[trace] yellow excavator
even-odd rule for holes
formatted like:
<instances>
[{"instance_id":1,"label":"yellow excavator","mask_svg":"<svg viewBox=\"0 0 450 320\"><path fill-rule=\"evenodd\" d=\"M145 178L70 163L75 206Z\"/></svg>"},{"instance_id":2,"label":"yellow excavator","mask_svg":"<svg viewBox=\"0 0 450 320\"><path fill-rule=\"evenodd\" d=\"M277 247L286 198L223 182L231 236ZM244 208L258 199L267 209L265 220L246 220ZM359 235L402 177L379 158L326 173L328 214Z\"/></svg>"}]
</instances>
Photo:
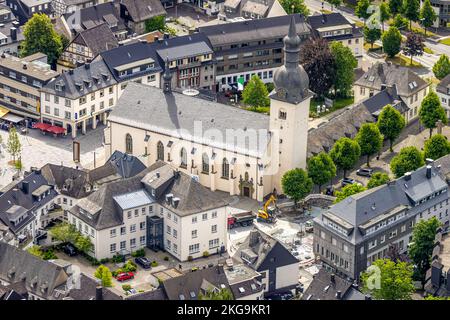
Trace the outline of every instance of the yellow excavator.
<instances>
[{"instance_id":1,"label":"yellow excavator","mask_svg":"<svg viewBox=\"0 0 450 320\"><path fill-rule=\"evenodd\" d=\"M257 217L259 221L262 221L268 223L272 223L276 222L276 215L278 211L278 209L276 205L276 201L277 201L276 197L272 194L268 200L265 203L262 209L260 209L259 208Z\"/></svg>"}]
</instances>

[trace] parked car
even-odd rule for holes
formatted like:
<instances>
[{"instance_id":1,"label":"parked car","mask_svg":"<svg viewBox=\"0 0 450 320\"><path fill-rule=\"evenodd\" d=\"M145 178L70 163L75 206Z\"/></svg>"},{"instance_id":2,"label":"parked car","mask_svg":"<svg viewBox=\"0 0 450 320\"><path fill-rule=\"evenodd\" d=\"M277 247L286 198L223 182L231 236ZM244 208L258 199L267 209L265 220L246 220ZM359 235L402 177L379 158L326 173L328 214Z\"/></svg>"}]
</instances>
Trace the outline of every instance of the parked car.
<instances>
[{"instance_id":1,"label":"parked car","mask_svg":"<svg viewBox=\"0 0 450 320\"><path fill-rule=\"evenodd\" d=\"M149 260L145 257L136 257L135 260L136 264L140 265L142 268L147 269L151 268L151 261Z\"/></svg>"},{"instance_id":2,"label":"parked car","mask_svg":"<svg viewBox=\"0 0 450 320\"><path fill-rule=\"evenodd\" d=\"M356 173L359 176L371 177L373 173L373 169L365 168L361 168L357 170Z\"/></svg>"},{"instance_id":3,"label":"parked car","mask_svg":"<svg viewBox=\"0 0 450 320\"><path fill-rule=\"evenodd\" d=\"M341 186L342 184L342 188L343 187L350 184L354 184L357 182L354 179L350 178L344 178L342 181Z\"/></svg>"},{"instance_id":4,"label":"parked car","mask_svg":"<svg viewBox=\"0 0 450 320\"><path fill-rule=\"evenodd\" d=\"M134 273L130 272L124 272L126 273L121 273L117 275L116 280L121 282L124 281L129 280L134 278Z\"/></svg>"},{"instance_id":5,"label":"parked car","mask_svg":"<svg viewBox=\"0 0 450 320\"><path fill-rule=\"evenodd\" d=\"M77 252L75 248L72 244L68 243L70 244L66 244L63 248L63 250L67 255L72 256L76 256L77 254Z\"/></svg>"}]
</instances>

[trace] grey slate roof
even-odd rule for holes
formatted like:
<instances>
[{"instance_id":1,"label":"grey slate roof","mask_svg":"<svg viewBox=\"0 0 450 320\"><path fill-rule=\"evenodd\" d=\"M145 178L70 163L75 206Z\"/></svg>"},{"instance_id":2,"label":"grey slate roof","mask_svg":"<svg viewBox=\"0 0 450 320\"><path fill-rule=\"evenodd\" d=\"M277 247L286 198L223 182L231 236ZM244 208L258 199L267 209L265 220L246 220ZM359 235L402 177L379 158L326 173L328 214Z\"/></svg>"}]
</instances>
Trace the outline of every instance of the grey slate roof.
<instances>
[{"instance_id":1,"label":"grey slate roof","mask_svg":"<svg viewBox=\"0 0 450 320\"><path fill-rule=\"evenodd\" d=\"M99 284L96 280L82 273L80 275L80 288L76 289L71 289L67 296L75 300L96 300L96 289ZM109 289L107 288L102 288L102 300L122 300L122 297L118 295Z\"/></svg>"},{"instance_id":2,"label":"grey slate roof","mask_svg":"<svg viewBox=\"0 0 450 320\"><path fill-rule=\"evenodd\" d=\"M41 90L55 95L72 99L77 99L80 97L84 96L101 89L109 87L115 84L116 81L103 61L104 60L99 60L78 67L70 71L63 72L62 74L45 85ZM56 85L64 84L64 89L61 91L56 90ZM78 84L84 89L80 90ZM89 87L88 82L92 85Z\"/></svg>"},{"instance_id":3,"label":"grey slate roof","mask_svg":"<svg viewBox=\"0 0 450 320\"><path fill-rule=\"evenodd\" d=\"M166 15L166 12L160 1L161 0L121 0L120 4L124 6L128 9L129 14L134 22L139 22L147 20L156 16L162 15Z\"/></svg>"},{"instance_id":4,"label":"grey slate roof","mask_svg":"<svg viewBox=\"0 0 450 320\"><path fill-rule=\"evenodd\" d=\"M205 294L204 290L212 290L214 287L220 290L223 287L229 289L229 284L222 266L215 266L207 269L201 269L195 272L190 272L183 275L165 280L163 284L164 289L169 300L198 300L198 296L200 293Z\"/></svg>"},{"instance_id":5,"label":"grey slate roof","mask_svg":"<svg viewBox=\"0 0 450 320\"><path fill-rule=\"evenodd\" d=\"M302 300L365 300L364 294L359 291L352 286L352 283L336 275L334 277L334 281L332 281L331 273L327 272L324 268L321 268L319 272L315 274L313 280L302 296ZM339 290L341 294L341 299L338 299L337 294Z\"/></svg>"},{"instance_id":6,"label":"grey slate roof","mask_svg":"<svg viewBox=\"0 0 450 320\"><path fill-rule=\"evenodd\" d=\"M203 132L207 132L208 129L218 130L222 132L222 137L226 137L226 130L247 130L247 129L268 131L269 125L269 117L265 115L248 111L214 102L208 101L174 92L166 95L161 89L135 83L129 83L108 119L109 121L133 126L155 132L175 136L180 136L187 140L193 140L201 143L206 142L214 146L260 156L264 154L266 145L262 142L243 145L244 141L234 141L228 144L224 141L212 141L207 137L195 137L194 122L201 123Z\"/></svg>"},{"instance_id":7,"label":"grey slate roof","mask_svg":"<svg viewBox=\"0 0 450 320\"><path fill-rule=\"evenodd\" d=\"M436 87L436 91L447 95L449 94L450 84L450 74L449 74L440 81L440 82Z\"/></svg>"},{"instance_id":8,"label":"grey slate roof","mask_svg":"<svg viewBox=\"0 0 450 320\"><path fill-rule=\"evenodd\" d=\"M222 45L230 43L252 41L257 41L262 39L279 38L283 38L288 32L290 21L292 15L288 15L284 16L261 19L249 20L241 22L236 22L204 27L199 28L199 32L204 33L209 39L213 46ZM309 28L301 15L295 13L296 28L298 35L309 34Z\"/></svg>"},{"instance_id":9,"label":"grey slate roof","mask_svg":"<svg viewBox=\"0 0 450 320\"><path fill-rule=\"evenodd\" d=\"M103 24L96 25L79 32L77 36L71 41L74 43L84 45L88 47L92 52L94 57L100 53L104 51L109 50L113 48L118 47L118 41L106 23L101 23Z\"/></svg>"},{"instance_id":10,"label":"grey slate roof","mask_svg":"<svg viewBox=\"0 0 450 320\"><path fill-rule=\"evenodd\" d=\"M396 84L398 93L401 96L407 97L429 86L429 84L419 76L408 68L388 63L377 62L360 78L355 83L355 85L363 86L377 90L380 90L383 84L390 86ZM409 85L415 82L417 86L413 87Z\"/></svg>"},{"instance_id":11,"label":"grey slate roof","mask_svg":"<svg viewBox=\"0 0 450 320\"><path fill-rule=\"evenodd\" d=\"M163 288L159 288L154 290L143 292L145 293L140 293L126 297L125 296L125 300L167 300L168 298Z\"/></svg>"},{"instance_id":12,"label":"grey slate roof","mask_svg":"<svg viewBox=\"0 0 450 320\"><path fill-rule=\"evenodd\" d=\"M400 97L396 93L396 87L392 88L388 88L381 91L366 99L361 102L371 113L373 115L377 118L384 106L389 104L392 106L402 114L403 114L409 110L407 106Z\"/></svg>"}]
</instances>

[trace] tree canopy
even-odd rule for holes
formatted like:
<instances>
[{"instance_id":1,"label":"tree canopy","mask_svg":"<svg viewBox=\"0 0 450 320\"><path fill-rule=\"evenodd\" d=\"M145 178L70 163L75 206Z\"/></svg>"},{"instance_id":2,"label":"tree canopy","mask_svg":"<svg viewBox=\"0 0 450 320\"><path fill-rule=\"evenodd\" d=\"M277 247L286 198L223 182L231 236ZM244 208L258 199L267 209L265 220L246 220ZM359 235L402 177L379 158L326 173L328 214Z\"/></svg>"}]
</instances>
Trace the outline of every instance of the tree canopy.
<instances>
[{"instance_id":1,"label":"tree canopy","mask_svg":"<svg viewBox=\"0 0 450 320\"><path fill-rule=\"evenodd\" d=\"M383 33L382 38L383 49L386 54L390 57L392 58L393 57L399 53L401 49L401 43L402 37L400 31L395 26L391 26L387 31Z\"/></svg>"},{"instance_id":2,"label":"tree canopy","mask_svg":"<svg viewBox=\"0 0 450 320\"><path fill-rule=\"evenodd\" d=\"M390 145L390 151L393 152L393 141L398 138L402 130L406 125L404 117L402 116L400 112L390 105L386 105L380 113L377 121L377 125L380 131L384 138L389 139Z\"/></svg>"},{"instance_id":3,"label":"tree canopy","mask_svg":"<svg viewBox=\"0 0 450 320\"><path fill-rule=\"evenodd\" d=\"M243 102L253 108L266 107L270 106L270 100L268 96L269 94L267 88L262 81L257 75L253 75L250 79L242 92Z\"/></svg>"},{"instance_id":4,"label":"tree canopy","mask_svg":"<svg viewBox=\"0 0 450 320\"><path fill-rule=\"evenodd\" d=\"M430 0L424 0L420 13L421 24L422 24L425 30L425 36L426 34L427 28L431 27L436 19L437 19L437 15L432 6Z\"/></svg>"},{"instance_id":5,"label":"tree canopy","mask_svg":"<svg viewBox=\"0 0 450 320\"><path fill-rule=\"evenodd\" d=\"M309 76L310 86L311 90L320 97L325 96L330 90L333 85L336 71L336 65L334 57L331 52L328 42L322 38L312 38L304 44L300 53L300 62Z\"/></svg>"},{"instance_id":6,"label":"tree canopy","mask_svg":"<svg viewBox=\"0 0 450 320\"><path fill-rule=\"evenodd\" d=\"M151 18L146 21L145 22L145 29L146 33L160 30L158 31L163 31L165 28L165 17L164 15L160 15Z\"/></svg>"},{"instance_id":7,"label":"tree canopy","mask_svg":"<svg viewBox=\"0 0 450 320\"><path fill-rule=\"evenodd\" d=\"M424 47L425 49L423 37L418 34L411 32L408 35L403 48L403 52L406 56L410 56L410 64L414 63L413 62L413 57L415 56L419 56L423 55L424 49Z\"/></svg>"},{"instance_id":8,"label":"tree canopy","mask_svg":"<svg viewBox=\"0 0 450 320\"><path fill-rule=\"evenodd\" d=\"M45 13L39 13L33 15L26 23L24 27L24 40L21 44L21 48L20 55L23 57L40 52L46 54L49 64L54 64L62 52L63 48L61 37L56 32L53 27L51 20Z\"/></svg>"},{"instance_id":9,"label":"tree canopy","mask_svg":"<svg viewBox=\"0 0 450 320\"><path fill-rule=\"evenodd\" d=\"M405 18L400 14L396 14L394 17L394 18L391 25L394 26L400 30L401 29L405 30L408 26L408 20Z\"/></svg>"},{"instance_id":10,"label":"tree canopy","mask_svg":"<svg viewBox=\"0 0 450 320\"><path fill-rule=\"evenodd\" d=\"M378 40L380 39L381 35L381 30L378 28L373 28L366 26L365 26L363 30L363 34L366 42L371 44L371 48L373 48L373 44Z\"/></svg>"},{"instance_id":11,"label":"tree canopy","mask_svg":"<svg viewBox=\"0 0 450 320\"><path fill-rule=\"evenodd\" d=\"M358 183L353 183L355 184L350 184L343 187L340 191L336 191L335 196L336 194L336 199L335 199L334 203L337 203L352 195L365 191L367 188Z\"/></svg>"},{"instance_id":12,"label":"tree canopy","mask_svg":"<svg viewBox=\"0 0 450 320\"><path fill-rule=\"evenodd\" d=\"M389 0L389 7L390 11L393 16L398 14L402 13L403 9L403 0Z\"/></svg>"},{"instance_id":13,"label":"tree canopy","mask_svg":"<svg viewBox=\"0 0 450 320\"><path fill-rule=\"evenodd\" d=\"M435 216L430 219L425 220L420 220L414 227L412 234L412 238L408 252L409 256L414 263L416 267L415 278L417 280L424 281L426 271L430 268L432 254L435 242L434 242L437 229L441 224Z\"/></svg>"},{"instance_id":14,"label":"tree canopy","mask_svg":"<svg viewBox=\"0 0 450 320\"><path fill-rule=\"evenodd\" d=\"M13 158L14 164L16 161L16 157L20 156L22 150L22 146L20 140L15 127L11 127L9 131L9 133L6 147L8 152Z\"/></svg>"},{"instance_id":15,"label":"tree canopy","mask_svg":"<svg viewBox=\"0 0 450 320\"><path fill-rule=\"evenodd\" d=\"M378 186L383 185L390 181L388 174L381 172L375 172L370 178L368 182L367 187L369 189L374 188Z\"/></svg>"},{"instance_id":16,"label":"tree canopy","mask_svg":"<svg viewBox=\"0 0 450 320\"><path fill-rule=\"evenodd\" d=\"M380 300L410 300L415 289L412 277L413 275L413 267L408 263L399 261L395 262L389 259L377 259L361 276L361 281L363 284L363 292L368 293L375 299Z\"/></svg>"},{"instance_id":17,"label":"tree canopy","mask_svg":"<svg viewBox=\"0 0 450 320\"><path fill-rule=\"evenodd\" d=\"M308 161L308 176L312 179L313 183L319 186L319 191L320 193L321 186L330 181L336 174L336 167L333 161L329 155L325 152L321 152L316 156L311 157Z\"/></svg>"},{"instance_id":18,"label":"tree canopy","mask_svg":"<svg viewBox=\"0 0 450 320\"><path fill-rule=\"evenodd\" d=\"M112 274L109 268L103 265L100 265L96 270L94 274L95 277L100 280L103 287L112 287Z\"/></svg>"},{"instance_id":19,"label":"tree canopy","mask_svg":"<svg viewBox=\"0 0 450 320\"><path fill-rule=\"evenodd\" d=\"M286 172L283 176L281 181L283 192L292 199L296 203L301 200L312 191L313 181L303 169L296 168Z\"/></svg>"},{"instance_id":20,"label":"tree canopy","mask_svg":"<svg viewBox=\"0 0 450 320\"><path fill-rule=\"evenodd\" d=\"M339 169L344 170L344 176L346 176L346 171L354 167L358 160L361 154L361 148L357 142L351 139L346 137L342 137L336 141L329 153L332 159L335 164Z\"/></svg>"},{"instance_id":21,"label":"tree canopy","mask_svg":"<svg viewBox=\"0 0 450 320\"><path fill-rule=\"evenodd\" d=\"M409 146L401 149L399 154L392 158L390 165L391 170L397 179L402 176L407 172L413 171L419 168L424 165L424 161L422 153L414 146Z\"/></svg>"},{"instance_id":22,"label":"tree canopy","mask_svg":"<svg viewBox=\"0 0 450 320\"><path fill-rule=\"evenodd\" d=\"M442 54L434 65L432 70L437 79L441 80L447 76L450 72L450 60L447 55L443 54Z\"/></svg>"},{"instance_id":23,"label":"tree canopy","mask_svg":"<svg viewBox=\"0 0 450 320\"><path fill-rule=\"evenodd\" d=\"M50 229L50 235L55 239L64 243L68 242L73 244L78 250L82 252L87 253L93 248L93 245L90 236L84 236L76 229L74 225L67 223L62 223L56 225Z\"/></svg>"},{"instance_id":24,"label":"tree canopy","mask_svg":"<svg viewBox=\"0 0 450 320\"><path fill-rule=\"evenodd\" d=\"M336 95L339 95L346 98L349 94L352 88L354 80L354 70L357 66L357 61L349 47L343 45L341 42L333 41L330 45L332 56L333 54L336 65L336 68L334 76L334 87Z\"/></svg>"},{"instance_id":25,"label":"tree canopy","mask_svg":"<svg viewBox=\"0 0 450 320\"><path fill-rule=\"evenodd\" d=\"M297 13L302 15L306 18L310 13L310 12L307 6L305 5L304 0L280 0L280 3L286 13L290 14Z\"/></svg>"},{"instance_id":26,"label":"tree canopy","mask_svg":"<svg viewBox=\"0 0 450 320\"><path fill-rule=\"evenodd\" d=\"M365 20L369 18L371 16L371 12L369 12L370 1L368 0L359 0L357 3L355 10L355 13L357 17Z\"/></svg>"},{"instance_id":27,"label":"tree canopy","mask_svg":"<svg viewBox=\"0 0 450 320\"><path fill-rule=\"evenodd\" d=\"M426 141L424 147L424 157L426 158L430 158L434 160L436 160L450 153L450 143L447 138L444 135L440 134L436 134Z\"/></svg>"},{"instance_id":28,"label":"tree canopy","mask_svg":"<svg viewBox=\"0 0 450 320\"><path fill-rule=\"evenodd\" d=\"M382 2L379 7L380 11L380 15L379 18L381 23L382 29L383 33L384 31L384 22L388 20L391 16L391 12L389 6L389 4L385 2Z\"/></svg>"},{"instance_id":29,"label":"tree canopy","mask_svg":"<svg viewBox=\"0 0 450 320\"><path fill-rule=\"evenodd\" d=\"M355 138L361 149L361 155L365 155L367 158L367 163L368 168L370 165L370 156L374 155L380 151L383 143L383 136L375 123L366 123L361 126Z\"/></svg>"},{"instance_id":30,"label":"tree canopy","mask_svg":"<svg viewBox=\"0 0 450 320\"><path fill-rule=\"evenodd\" d=\"M419 21L420 17L420 1L418 0L404 0L403 9L403 13L406 18L410 21L410 30L411 28L412 21Z\"/></svg>"},{"instance_id":31,"label":"tree canopy","mask_svg":"<svg viewBox=\"0 0 450 320\"><path fill-rule=\"evenodd\" d=\"M447 124L447 117L444 109L441 105L438 95L433 91L431 89L427 96L422 100L421 107L419 110L419 115L420 121L425 127L429 129L429 134L431 138L433 130L437 125L437 121L442 120L443 124Z\"/></svg>"}]
</instances>

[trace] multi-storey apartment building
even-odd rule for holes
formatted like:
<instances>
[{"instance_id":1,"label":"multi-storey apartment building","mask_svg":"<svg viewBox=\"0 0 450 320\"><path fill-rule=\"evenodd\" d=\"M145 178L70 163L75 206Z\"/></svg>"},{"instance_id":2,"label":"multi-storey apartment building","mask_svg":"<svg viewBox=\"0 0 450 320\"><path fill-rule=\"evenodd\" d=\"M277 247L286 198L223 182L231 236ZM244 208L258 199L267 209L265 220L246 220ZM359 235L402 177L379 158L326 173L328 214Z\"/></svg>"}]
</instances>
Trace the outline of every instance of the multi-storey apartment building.
<instances>
[{"instance_id":1,"label":"multi-storey apartment building","mask_svg":"<svg viewBox=\"0 0 450 320\"><path fill-rule=\"evenodd\" d=\"M99 121L106 123L106 118L108 113L115 104L118 98L116 81L103 61L96 61L63 73L41 89L41 118L42 122L62 127L75 138L79 129L85 135L88 125L95 129Z\"/></svg>"},{"instance_id":2,"label":"multi-storey apartment building","mask_svg":"<svg viewBox=\"0 0 450 320\"><path fill-rule=\"evenodd\" d=\"M4 53L0 57L0 105L5 108L7 113L3 118L7 121L11 113L15 116L9 120L23 120L24 118L32 120L39 120L40 116L40 106L41 102L39 89L58 76L58 73L50 69L50 66L46 64L47 58L45 55L39 53L21 59Z\"/></svg>"},{"instance_id":3,"label":"multi-storey apartment building","mask_svg":"<svg viewBox=\"0 0 450 320\"><path fill-rule=\"evenodd\" d=\"M327 267L340 274L353 279L358 279L361 273L377 259L386 257L392 245L401 253L405 252L410 241L414 224L420 220L435 217L448 229L449 225L449 194L447 182L440 166L435 166L432 160L427 159L427 165L413 172L408 172L402 177L386 184L349 197L334 205L314 219L314 252Z\"/></svg>"},{"instance_id":4,"label":"multi-storey apartment building","mask_svg":"<svg viewBox=\"0 0 450 320\"><path fill-rule=\"evenodd\" d=\"M362 58L364 50L363 48L364 42L364 38L361 29L357 27L354 23L349 22L341 13L333 13L329 14L324 14L308 16L307 21L311 28L314 35L329 41L340 41L344 46L348 46L358 61L358 66L361 66Z\"/></svg>"},{"instance_id":5,"label":"multi-storey apartment building","mask_svg":"<svg viewBox=\"0 0 450 320\"><path fill-rule=\"evenodd\" d=\"M430 0L431 4L437 15L437 18L433 26L436 27L448 27L448 23L450 22L450 1L446 0ZM421 4L423 4L423 1L421 1Z\"/></svg>"},{"instance_id":6,"label":"multi-storey apartment building","mask_svg":"<svg viewBox=\"0 0 450 320\"><path fill-rule=\"evenodd\" d=\"M355 82L353 87L354 95L354 102L357 103L368 97L372 96L388 87L396 86L397 94L399 98L406 106L408 110L405 114L405 119L407 123L417 118L420 107L422 101L429 92L429 88L430 84L408 68L390 63L385 63L377 62L362 76Z\"/></svg>"},{"instance_id":7,"label":"multi-storey apartment building","mask_svg":"<svg viewBox=\"0 0 450 320\"><path fill-rule=\"evenodd\" d=\"M21 25L25 24L35 13L44 13L49 16L53 16L52 0L6 0L7 7L9 6L13 13L19 21Z\"/></svg>"},{"instance_id":8,"label":"multi-storey apartment building","mask_svg":"<svg viewBox=\"0 0 450 320\"><path fill-rule=\"evenodd\" d=\"M84 30L80 31L64 50L57 62L57 66L59 70L64 70L74 68L83 64L91 62L99 53L118 47L118 40L112 32L107 23L101 23L103 24L96 25Z\"/></svg>"},{"instance_id":9,"label":"multi-storey apartment building","mask_svg":"<svg viewBox=\"0 0 450 320\"><path fill-rule=\"evenodd\" d=\"M55 16L59 17L60 16L67 14L73 13L80 10L94 6L100 3L104 2L104 0L53 0L51 3Z\"/></svg>"},{"instance_id":10,"label":"multi-storey apartment building","mask_svg":"<svg viewBox=\"0 0 450 320\"><path fill-rule=\"evenodd\" d=\"M226 207L227 203L223 201L220 195L205 188L188 175L174 170L171 166L162 162L157 162L136 176L131 178L109 183L103 186L72 208L68 215L68 221L76 226L83 233L85 229L93 234L92 239L94 243L94 256L98 259L114 256L116 254L125 254L147 246L153 249L163 249L181 261L203 256L205 252L212 254L225 251L227 239Z\"/></svg>"},{"instance_id":11,"label":"multi-storey apartment building","mask_svg":"<svg viewBox=\"0 0 450 320\"><path fill-rule=\"evenodd\" d=\"M208 38L212 46L215 55L216 65L216 83L218 91L223 91L237 85L237 79L241 77L247 82L252 75L258 75L264 83L273 82L274 71L283 64L283 38L287 33L292 16L295 18L297 34L303 41L309 37L310 31L304 19L300 14L270 18L253 20L203 27L199 28L199 32L205 34Z\"/></svg>"}]
</instances>

